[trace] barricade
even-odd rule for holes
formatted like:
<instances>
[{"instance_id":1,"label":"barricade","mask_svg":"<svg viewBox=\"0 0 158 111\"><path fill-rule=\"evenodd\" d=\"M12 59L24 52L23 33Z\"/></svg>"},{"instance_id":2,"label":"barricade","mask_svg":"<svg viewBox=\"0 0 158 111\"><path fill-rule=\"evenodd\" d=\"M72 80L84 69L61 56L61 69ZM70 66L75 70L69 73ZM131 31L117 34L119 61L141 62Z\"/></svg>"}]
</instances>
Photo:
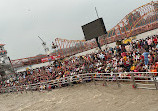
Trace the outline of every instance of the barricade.
<instances>
[{"instance_id":1,"label":"barricade","mask_svg":"<svg viewBox=\"0 0 158 111\"><path fill-rule=\"evenodd\" d=\"M123 81L130 82L133 84L133 88L150 89L158 89L158 81L155 76L158 72L121 72L119 73L90 73L75 75L67 77L60 78L55 80L33 84L18 86L8 87L4 88L0 88L0 92L1 94L4 93L16 92L29 91L40 91L41 86L42 88L42 90L50 89L50 86L52 89L56 88L60 88L66 86L72 86L72 84L84 83L93 81L95 85L97 85L97 81L103 81L103 86L107 86L108 85L107 83L108 81L112 81L117 83L118 87L122 87L121 86L120 82ZM43 88L44 86L44 89Z\"/></svg>"}]
</instances>

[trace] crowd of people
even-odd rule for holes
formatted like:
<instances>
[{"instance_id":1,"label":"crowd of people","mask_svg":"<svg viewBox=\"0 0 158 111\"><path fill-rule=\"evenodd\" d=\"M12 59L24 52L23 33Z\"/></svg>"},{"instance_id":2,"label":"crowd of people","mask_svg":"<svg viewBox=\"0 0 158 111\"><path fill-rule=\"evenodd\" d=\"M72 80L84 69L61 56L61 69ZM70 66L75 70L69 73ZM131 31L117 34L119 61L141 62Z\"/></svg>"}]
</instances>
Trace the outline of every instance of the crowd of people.
<instances>
[{"instance_id":1,"label":"crowd of people","mask_svg":"<svg viewBox=\"0 0 158 111\"><path fill-rule=\"evenodd\" d=\"M38 68L34 69L30 69L25 71L16 73L16 74L11 76L8 80L2 81L0 83L0 88L6 87L17 86L26 85L44 82L70 76L82 74L87 73L101 73L122 72L158 72L158 35L154 35L148 37L144 39L136 40L126 43L128 44L123 43L123 40L113 48L109 47L102 51L100 50L96 53L87 54L84 56L77 56L79 57L73 56L66 60L58 60L54 61L51 65Z\"/></svg>"}]
</instances>

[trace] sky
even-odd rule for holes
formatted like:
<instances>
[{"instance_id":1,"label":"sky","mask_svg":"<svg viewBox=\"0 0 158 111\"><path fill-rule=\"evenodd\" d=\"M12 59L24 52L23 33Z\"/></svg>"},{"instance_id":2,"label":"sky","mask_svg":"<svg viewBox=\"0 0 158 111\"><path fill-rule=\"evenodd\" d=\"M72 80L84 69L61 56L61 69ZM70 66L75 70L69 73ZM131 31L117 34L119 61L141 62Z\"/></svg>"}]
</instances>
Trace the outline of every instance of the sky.
<instances>
[{"instance_id":1,"label":"sky","mask_svg":"<svg viewBox=\"0 0 158 111\"><path fill-rule=\"evenodd\" d=\"M55 38L61 38L71 40L83 40L84 36L82 31L81 26L90 22L98 18L95 12L95 8L96 6L100 17L102 17L107 30L109 30L114 27L117 23L133 10L143 5L152 1L153 0L0 0L0 44L6 44L5 48L8 52L8 56L12 59L18 59L28 57L35 56L39 54L45 54L44 50L38 37L39 36L46 42L51 52L51 42L55 40Z\"/></svg>"}]
</instances>

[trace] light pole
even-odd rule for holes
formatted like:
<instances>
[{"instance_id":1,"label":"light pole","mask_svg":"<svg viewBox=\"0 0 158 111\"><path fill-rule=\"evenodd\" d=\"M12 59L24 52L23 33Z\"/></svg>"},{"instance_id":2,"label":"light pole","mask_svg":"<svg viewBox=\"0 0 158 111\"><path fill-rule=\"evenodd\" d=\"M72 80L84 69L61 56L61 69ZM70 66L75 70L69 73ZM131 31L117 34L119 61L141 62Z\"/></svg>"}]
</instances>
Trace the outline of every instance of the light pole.
<instances>
[{"instance_id":1,"label":"light pole","mask_svg":"<svg viewBox=\"0 0 158 111\"><path fill-rule=\"evenodd\" d=\"M49 61L50 53L49 49L46 45L46 41L45 43L42 38L38 36L38 38L42 41L42 45L48 58L49 65L50 63L50 59Z\"/></svg>"}]
</instances>

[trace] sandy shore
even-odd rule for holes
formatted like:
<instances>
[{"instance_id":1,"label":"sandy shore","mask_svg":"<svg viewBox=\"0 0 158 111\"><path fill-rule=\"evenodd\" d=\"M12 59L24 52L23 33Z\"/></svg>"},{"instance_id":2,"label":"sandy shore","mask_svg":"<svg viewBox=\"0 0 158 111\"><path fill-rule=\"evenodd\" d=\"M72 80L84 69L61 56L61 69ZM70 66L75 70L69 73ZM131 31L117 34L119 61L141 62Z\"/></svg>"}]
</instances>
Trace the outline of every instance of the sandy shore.
<instances>
[{"instance_id":1,"label":"sandy shore","mask_svg":"<svg viewBox=\"0 0 158 111\"><path fill-rule=\"evenodd\" d=\"M0 97L0 111L158 111L158 91L154 90L138 89L133 89L131 84L123 83L121 83L121 88L117 87L116 83L112 83L110 82L109 81L108 86L102 86L102 83L98 83L95 87L94 83L81 84L70 87L60 88L62 89L56 89L49 92L45 91L46 92L35 92L31 93L31 92L20 94L21 93L17 94L16 93L12 94L1 94Z\"/></svg>"}]
</instances>

